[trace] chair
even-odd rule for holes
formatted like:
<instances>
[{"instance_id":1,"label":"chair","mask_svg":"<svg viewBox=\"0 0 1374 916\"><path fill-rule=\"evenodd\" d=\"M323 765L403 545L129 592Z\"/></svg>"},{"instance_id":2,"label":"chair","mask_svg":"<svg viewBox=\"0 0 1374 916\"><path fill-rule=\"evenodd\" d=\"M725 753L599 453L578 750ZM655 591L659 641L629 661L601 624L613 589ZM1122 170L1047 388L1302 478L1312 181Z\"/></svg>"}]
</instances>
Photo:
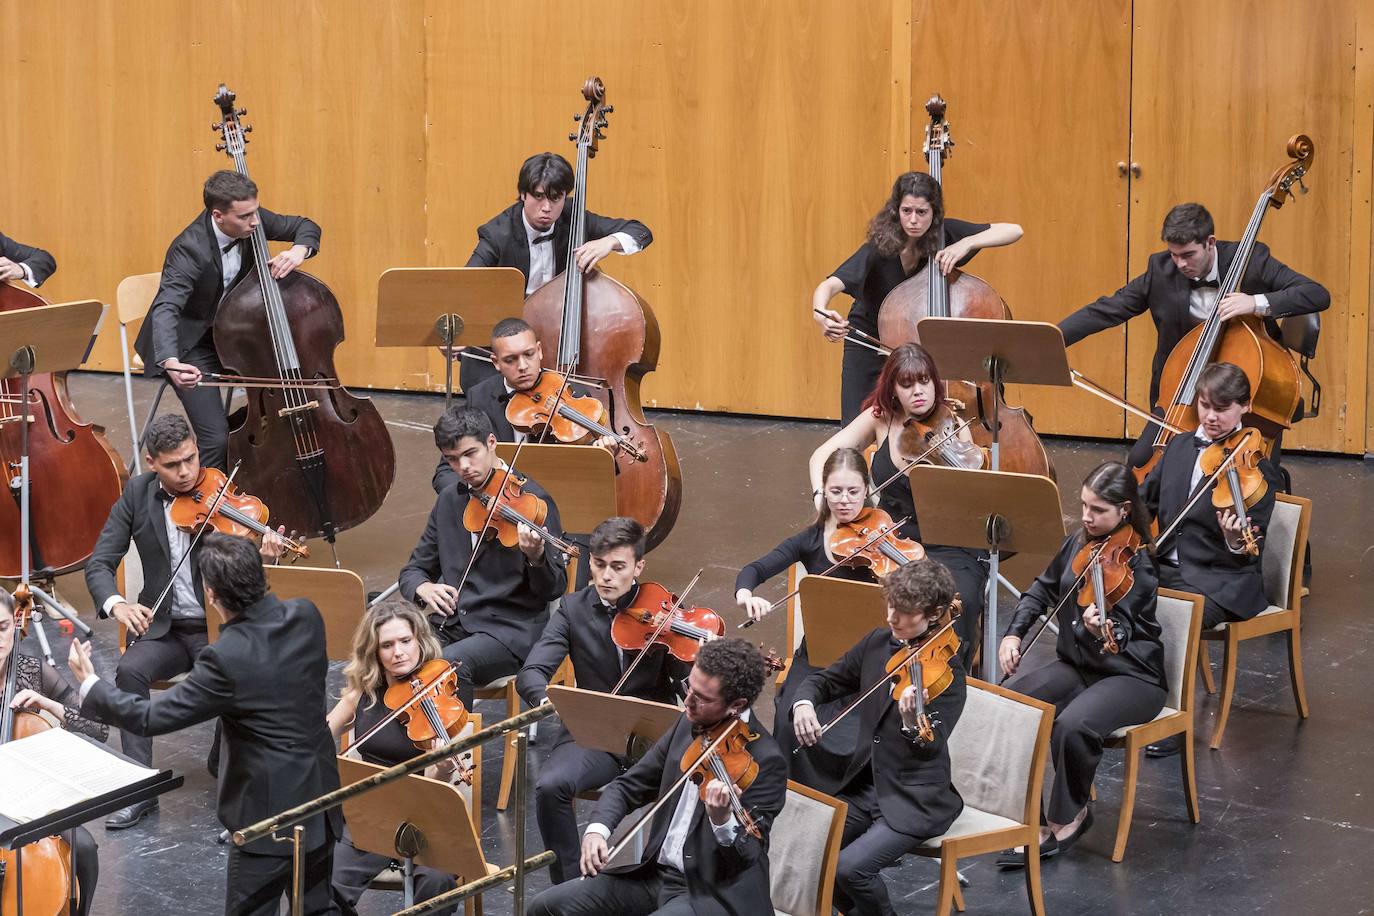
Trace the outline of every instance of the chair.
<instances>
[{"instance_id":1,"label":"chair","mask_svg":"<svg viewBox=\"0 0 1374 916\"><path fill-rule=\"evenodd\" d=\"M143 425L139 425L135 419L131 375L133 368L143 369L142 359L135 353L131 356L129 331L144 320L160 285L160 272L125 277L119 284L116 293L116 307L119 323L124 382L132 447L129 469L131 474L136 470L144 431L155 415L169 383L164 375Z\"/></svg>"},{"instance_id":2,"label":"chair","mask_svg":"<svg viewBox=\"0 0 1374 916\"><path fill-rule=\"evenodd\" d=\"M366 588L360 576L352 570L289 565L266 565L265 570L269 589L282 600L308 598L319 608L325 627L327 657L332 660L345 660L351 657L353 637L362 618L366 613Z\"/></svg>"},{"instance_id":3,"label":"chair","mask_svg":"<svg viewBox=\"0 0 1374 916\"><path fill-rule=\"evenodd\" d=\"M787 602L787 612L784 645L789 648L783 660L783 667L777 674L775 680L775 690L780 691L789 675L796 651L799 647L804 636L804 628L801 612L801 603L799 592ZM795 563L788 570L787 590L789 594L798 590L800 579L807 574L804 566L800 563Z\"/></svg>"},{"instance_id":4,"label":"chair","mask_svg":"<svg viewBox=\"0 0 1374 916\"><path fill-rule=\"evenodd\" d=\"M1194 714L1193 703L1194 681L1200 643L1199 637L1203 608L1202 596L1160 588L1156 614L1162 630L1168 695L1164 707L1152 721L1118 729L1108 736L1104 746L1125 749L1125 768L1121 810L1112 858L1115 863L1123 860L1132 820L1141 752L1145 746L1179 734L1182 742L1181 763L1185 796L1189 817L1194 824L1201 820L1196 787L1193 744Z\"/></svg>"},{"instance_id":5,"label":"chair","mask_svg":"<svg viewBox=\"0 0 1374 916\"><path fill-rule=\"evenodd\" d=\"M1210 745L1213 750L1220 747L1233 701L1239 644L1243 641L1281 632L1287 636L1290 680L1298 715L1305 720L1309 714L1301 661L1301 565L1308 538L1311 512L1311 500L1280 493L1276 495L1276 501L1266 535L1261 558L1265 592L1270 606L1253 618L1241 621L1227 621L1201 633L1201 639L1223 642L1222 683L1217 720ZM1206 688L1209 693L1216 693L1208 655L1204 652L1199 659Z\"/></svg>"},{"instance_id":6,"label":"chair","mask_svg":"<svg viewBox=\"0 0 1374 916\"><path fill-rule=\"evenodd\" d=\"M1031 912L1037 916L1045 914L1040 872L1039 837L1042 785L1055 709L1049 704L970 677L965 707L949 739L952 779L964 801L964 809L945 834L926 841L915 853L941 860L937 913L947 916L953 907L964 909L958 881L958 862L961 858L1022 846L1027 850L1025 877Z\"/></svg>"},{"instance_id":7,"label":"chair","mask_svg":"<svg viewBox=\"0 0 1374 916\"><path fill-rule=\"evenodd\" d=\"M206 616L208 644L216 641L222 623L214 611L207 611ZM178 674L169 680L160 680L151 682L150 687L159 690L168 689L185 679L189 671ZM127 629L124 624L119 623L119 650L121 657L127 649Z\"/></svg>"},{"instance_id":8,"label":"chair","mask_svg":"<svg viewBox=\"0 0 1374 916\"><path fill-rule=\"evenodd\" d=\"M770 828L770 892L776 916L828 916L832 911L832 894L848 804L838 799L789 779L785 805Z\"/></svg>"}]
</instances>

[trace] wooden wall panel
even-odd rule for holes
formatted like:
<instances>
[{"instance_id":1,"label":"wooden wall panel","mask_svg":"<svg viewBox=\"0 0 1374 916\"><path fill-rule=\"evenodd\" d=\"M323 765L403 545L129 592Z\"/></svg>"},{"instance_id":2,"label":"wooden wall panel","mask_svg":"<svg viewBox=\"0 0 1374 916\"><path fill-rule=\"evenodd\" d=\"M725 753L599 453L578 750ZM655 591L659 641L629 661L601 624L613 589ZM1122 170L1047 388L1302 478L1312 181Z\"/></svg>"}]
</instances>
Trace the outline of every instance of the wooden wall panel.
<instances>
[{"instance_id":1,"label":"wooden wall panel","mask_svg":"<svg viewBox=\"0 0 1374 916\"><path fill-rule=\"evenodd\" d=\"M974 221L1020 223L1026 235L1015 246L981 251L969 269L999 290L1017 319L1055 322L1100 295L1113 291L1125 282L1127 179L1116 170L1129 144L1130 12L1128 0L1088 4L1067 0L1032 5L1009 0L961 4L915 0L912 58L913 154L925 171L921 150L927 120L923 102L937 91L946 99L955 146L943 174L947 214ZM1122 411L1077 389L1038 387L1009 391L1009 401L1026 405L1041 432L1111 437L1123 434ZM1070 350L1070 364L1113 391L1123 391L1124 329L1112 329L1081 342Z\"/></svg>"},{"instance_id":2,"label":"wooden wall panel","mask_svg":"<svg viewBox=\"0 0 1374 916\"><path fill-rule=\"evenodd\" d=\"M1143 172L1132 184L1131 271L1141 272L1150 253L1163 249L1158 235L1164 214L1176 203L1197 199L1211 210L1220 239L1238 239L1266 180L1286 160L1285 143L1293 133L1309 133L1317 146L1308 195L1298 194L1266 217L1260 237L1281 261L1324 284L1333 294L1313 368L1326 393L1321 417L1301 423L1284 441L1284 446L1355 452L1364 450L1367 301L1352 301L1353 131L1355 120L1356 0L1331 0L1295 20L1291 5L1278 0L1209 4L1162 2L1136 3L1133 72L1134 157ZM1148 392L1149 365L1156 341L1152 326L1131 330L1129 342L1130 391L1137 400Z\"/></svg>"}]
</instances>

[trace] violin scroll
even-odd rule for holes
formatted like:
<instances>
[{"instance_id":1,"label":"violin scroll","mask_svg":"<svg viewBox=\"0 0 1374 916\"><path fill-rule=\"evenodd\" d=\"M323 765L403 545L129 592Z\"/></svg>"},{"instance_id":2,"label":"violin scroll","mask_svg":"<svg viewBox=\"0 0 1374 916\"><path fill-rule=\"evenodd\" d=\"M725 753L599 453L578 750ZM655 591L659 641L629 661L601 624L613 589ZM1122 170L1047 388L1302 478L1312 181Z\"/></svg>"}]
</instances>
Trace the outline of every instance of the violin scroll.
<instances>
[{"instance_id":1,"label":"violin scroll","mask_svg":"<svg viewBox=\"0 0 1374 916\"><path fill-rule=\"evenodd\" d=\"M605 138L603 130L609 127L607 116L614 111L613 107L605 104L606 90L603 82L599 77L594 76L587 78L581 93L588 103L583 113L574 116L574 120L579 122L580 129L568 137L580 146L586 144L588 158L593 158L598 151L599 141Z\"/></svg>"}]
</instances>

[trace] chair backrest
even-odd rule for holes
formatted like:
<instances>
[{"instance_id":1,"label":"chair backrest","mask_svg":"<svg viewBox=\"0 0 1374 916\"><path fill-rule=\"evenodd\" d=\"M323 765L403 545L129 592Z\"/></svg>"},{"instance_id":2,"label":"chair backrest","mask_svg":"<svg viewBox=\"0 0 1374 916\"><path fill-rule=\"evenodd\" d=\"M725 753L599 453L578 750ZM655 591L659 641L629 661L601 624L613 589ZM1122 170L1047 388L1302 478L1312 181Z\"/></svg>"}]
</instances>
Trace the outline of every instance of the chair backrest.
<instances>
[{"instance_id":1,"label":"chair backrest","mask_svg":"<svg viewBox=\"0 0 1374 916\"><path fill-rule=\"evenodd\" d=\"M1307 541L1311 509L1310 500L1285 494L1277 494L1270 521L1265 534L1261 559L1265 593L1270 604L1281 608L1296 609L1300 606L1301 590L1300 566Z\"/></svg>"},{"instance_id":2,"label":"chair backrest","mask_svg":"<svg viewBox=\"0 0 1374 916\"><path fill-rule=\"evenodd\" d=\"M1025 824L1038 823L1042 782L1054 712L1053 706L1009 690L970 677L964 709L949 739L953 781L966 805Z\"/></svg>"},{"instance_id":3,"label":"chair backrest","mask_svg":"<svg viewBox=\"0 0 1374 916\"><path fill-rule=\"evenodd\" d=\"M116 293L116 307L119 323L126 325L131 325L145 317L159 289L161 274L156 273L129 276L120 281Z\"/></svg>"},{"instance_id":4,"label":"chair backrest","mask_svg":"<svg viewBox=\"0 0 1374 916\"><path fill-rule=\"evenodd\" d=\"M773 823L769 833L769 854L771 897L775 911L792 916L827 916L831 913L832 891L847 810L845 802L789 780L785 806Z\"/></svg>"},{"instance_id":5,"label":"chair backrest","mask_svg":"<svg viewBox=\"0 0 1374 916\"><path fill-rule=\"evenodd\" d=\"M307 598L317 605L325 625L327 657L336 660L347 659L351 656L353 636L366 610L366 589L363 581L357 573L344 569L288 565L274 566L265 566L267 582L271 591L283 600Z\"/></svg>"},{"instance_id":6,"label":"chair backrest","mask_svg":"<svg viewBox=\"0 0 1374 916\"><path fill-rule=\"evenodd\" d=\"M800 594L792 596L788 603L787 630L785 644L790 647L789 652L795 652L800 645L805 634L802 616ZM797 591L801 579L807 574L804 566L799 562L794 564L788 571L787 589L789 593Z\"/></svg>"},{"instance_id":7,"label":"chair backrest","mask_svg":"<svg viewBox=\"0 0 1374 916\"><path fill-rule=\"evenodd\" d=\"M1157 603L1156 616L1162 630L1161 639L1163 644L1167 691L1166 706L1179 710L1190 709L1193 692L1193 678L1197 668L1203 600L1199 595L1160 588Z\"/></svg>"}]
</instances>

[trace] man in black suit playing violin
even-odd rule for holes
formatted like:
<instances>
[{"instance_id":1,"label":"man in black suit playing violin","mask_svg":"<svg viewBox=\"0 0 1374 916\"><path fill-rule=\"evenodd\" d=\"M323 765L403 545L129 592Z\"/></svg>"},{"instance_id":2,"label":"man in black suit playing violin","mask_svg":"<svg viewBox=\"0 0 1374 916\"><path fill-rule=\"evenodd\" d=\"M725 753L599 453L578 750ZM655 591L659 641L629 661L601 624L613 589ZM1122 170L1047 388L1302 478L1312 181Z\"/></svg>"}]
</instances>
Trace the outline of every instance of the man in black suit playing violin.
<instances>
[{"instance_id":1,"label":"man in black suit playing violin","mask_svg":"<svg viewBox=\"0 0 1374 916\"><path fill-rule=\"evenodd\" d=\"M518 200L478 228L478 242L465 267L516 267L526 278L525 295L531 294L567 268L571 213L564 210L575 185L572 165L560 155L548 151L532 156L522 164L517 181ZM613 251L629 256L652 244L652 232L638 220L605 217L588 211L586 215L586 242L573 253L578 270L586 274ZM482 380L495 374L493 369L479 361L464 359L459 370L460 384L465 393Z\"/></svg>"},{"instance_id":2,"label":"man in black suit playing violin","mask_svg":"<svg viewBox=\"0 0 1374 916\"><path fill-rule=\"evenodd\" d=\"M149 376L167 375L198 437L203 465L227 471L228 426L223 399L217 387L198 387L204 374L223 372L214 342L213 327L218 305L225 294L255 265L251 236L260 224L268 240L293 242L292 246L267 262L272 278L284 278L319 250L321 228L307 217L280 215L259 207L257 185L250 179L234 171L220 170L208 177L203 190L204 210L169 246L162 271L160 286L134 346Z\"/></svg>"}]
</instances>

